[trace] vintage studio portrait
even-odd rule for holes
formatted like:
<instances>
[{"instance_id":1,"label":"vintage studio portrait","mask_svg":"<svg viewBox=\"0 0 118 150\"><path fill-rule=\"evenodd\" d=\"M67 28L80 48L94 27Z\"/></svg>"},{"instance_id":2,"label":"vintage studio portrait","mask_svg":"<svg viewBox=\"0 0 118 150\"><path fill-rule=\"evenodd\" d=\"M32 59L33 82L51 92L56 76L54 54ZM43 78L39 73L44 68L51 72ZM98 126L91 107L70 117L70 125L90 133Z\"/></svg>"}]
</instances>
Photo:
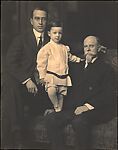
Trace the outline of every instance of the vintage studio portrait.
<instances>
[{"instance_id":1,"label":"vintage studio portrait","mask_svg":"<svg viewBox=\"0 0 118 150\"><path fill-rule=\"evenodd\" d=\"M1 149L27 149L50 150L117 150L117 65L117 1L42 1L1 1Z\"/></svg>"}]
</instances>

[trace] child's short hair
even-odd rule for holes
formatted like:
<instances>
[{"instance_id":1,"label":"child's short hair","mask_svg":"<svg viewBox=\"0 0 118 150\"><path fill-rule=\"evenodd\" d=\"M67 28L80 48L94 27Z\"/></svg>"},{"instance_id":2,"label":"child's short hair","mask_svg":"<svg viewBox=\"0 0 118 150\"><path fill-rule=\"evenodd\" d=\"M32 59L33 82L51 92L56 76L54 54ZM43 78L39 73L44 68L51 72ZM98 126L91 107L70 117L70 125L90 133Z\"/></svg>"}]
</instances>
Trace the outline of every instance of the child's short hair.
<instances>
[{"instance_id":1,"label":"child's short hair","mask_svg":"<svg viewBox=\"0 0 118 150\"><path fill-rule=\"evenodd\" d=\"M63 25L62 22L58 20L53 20L55 21L51 21L48 25L47 28L49 32L51 29L51 27L62 27L63 29Z\"/></svg>"}]
</instances>

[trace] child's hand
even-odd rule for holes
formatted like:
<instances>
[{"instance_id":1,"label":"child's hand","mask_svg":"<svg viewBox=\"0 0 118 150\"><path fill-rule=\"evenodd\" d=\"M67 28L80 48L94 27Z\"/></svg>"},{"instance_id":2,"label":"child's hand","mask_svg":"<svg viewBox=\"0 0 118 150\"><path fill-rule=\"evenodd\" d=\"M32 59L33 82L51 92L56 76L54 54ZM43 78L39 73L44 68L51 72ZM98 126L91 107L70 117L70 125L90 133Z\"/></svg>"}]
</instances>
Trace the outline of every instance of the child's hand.
<instances>
[{"instance_id":1,"label":"child's hand","mask_svg":"<svg viewBox=\"0 0 118 150\"><path fill-rule=\"evenodd\" d=\"M41 80L40 78L40 83L42 86L46 84L46 81L45 83L44 78L42 78Z\"/></svg>"}]
</instances>

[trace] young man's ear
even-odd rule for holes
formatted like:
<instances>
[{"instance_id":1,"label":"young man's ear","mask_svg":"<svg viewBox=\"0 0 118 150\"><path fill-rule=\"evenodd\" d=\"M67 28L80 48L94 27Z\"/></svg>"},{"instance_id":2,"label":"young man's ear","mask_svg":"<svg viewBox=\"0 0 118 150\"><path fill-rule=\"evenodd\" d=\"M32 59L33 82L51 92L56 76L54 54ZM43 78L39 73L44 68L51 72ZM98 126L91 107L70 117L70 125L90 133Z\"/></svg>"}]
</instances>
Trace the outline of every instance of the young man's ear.
<instances>
[{"instance_id":1,"label":"young man's ear","mask_svg":"<svg viewBox=\"0 0 118 150\"><path fill-rule=\"evenodd\" d=\"M33 25L32 18L30 18L30 22L32 26Z\"/></svg>"},{"instance_id":2,"label":"young man's ear","mask_svg":"<svg viewBox=\"0 0 118 150\"><path fill-rule=\"evenodd\" d=\"M50 38L50 31L48 31L48 35Z\"/></svg>"}]
</instances>

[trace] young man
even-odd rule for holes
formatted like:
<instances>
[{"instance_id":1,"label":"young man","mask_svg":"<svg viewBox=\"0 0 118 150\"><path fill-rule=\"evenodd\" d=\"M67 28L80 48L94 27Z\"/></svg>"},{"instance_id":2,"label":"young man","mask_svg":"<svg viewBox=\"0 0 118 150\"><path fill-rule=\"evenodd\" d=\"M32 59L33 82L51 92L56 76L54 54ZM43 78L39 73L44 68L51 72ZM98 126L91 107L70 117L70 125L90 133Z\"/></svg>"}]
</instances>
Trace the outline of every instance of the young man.
<instances>
[{"instance_id":1,"label":"young man","mask_svg":"<svg viewBox=\"0 0 118 150\"><path fill-rule=\"evenodd\" d=\"M41 86L37 80L36 62L36 58L38 50L44 45L48 42L48 37L45 33L46 26L47 22L47 10L41 6L39 7L34 8L31 14L30 22L32 26L32 28L24 33L24 34L17 36L13 41L8 51L6 58L6 67L5 80L2 91L2 140L3 148L5 148L9 139L13 139L14 140L9 142L13 142L11 146L13 147L11 148L18 148L20 144L21 146L22 134L24 125L27 126L24 122L24 104L29 105L30 109L29 116L31 116L38 113L44 113L45 109L49 107L48 105L46 108L47 102L46 104L47 97L45 93L41 93L44 91ZM38 108L37 112L35 110Z\"/></svg>"}]
</instances>

